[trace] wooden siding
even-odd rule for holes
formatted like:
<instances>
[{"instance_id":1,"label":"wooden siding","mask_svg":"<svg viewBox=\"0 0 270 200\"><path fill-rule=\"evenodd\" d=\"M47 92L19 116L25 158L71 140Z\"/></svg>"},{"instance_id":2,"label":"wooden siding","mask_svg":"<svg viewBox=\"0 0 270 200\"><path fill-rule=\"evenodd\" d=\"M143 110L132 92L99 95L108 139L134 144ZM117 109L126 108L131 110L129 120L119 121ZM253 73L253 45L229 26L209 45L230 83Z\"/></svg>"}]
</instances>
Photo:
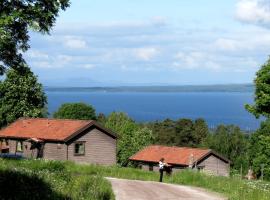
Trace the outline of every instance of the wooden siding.
<instances>
[{"instance_id":1,"label":"wooden siding","mask_svg":"<svg viewBox=\"0 0 270 200\"><path fill-rule=\"evenodd\" d=\"M16 140L8 140L9 146L9 153L15 154L16 152Z\"/></svg>"},{"instance_id":2,"label":"wooden siding","mask_svg":"<svg viewBox=\"0 0 270 200\"><path fill-rule=\"evenodd\" d=\"M213 155L211 155L205 159L200 163L199 162L198 167L202 167L202 171L203 171L210 174L221 176L229 176L229 174L230 164L225 162L222 160Z\"/></svg>"},{"instance_id":3,"label":"wooden siding","mask_svg":"<svg viewBox=\"0 0 270 200\"><path fill-rule=\"evenodd\" d=\"M211 155L207 157L201 162L196 166L202 168L202 170L200 171L210 174L220 176L229 176L230 164L213 155ZM150 167L148 166L153 165L153 163L141 162L140 167L143 170L149 171ZM184 169L188 169L188 167L180 166L171 166L173 167L172 170L173 172L177 172L182 170ZM159 169L158 165L157 164L153 166L153 171L158 171ZM192 169L195 170L196 170L196 168Z\"/></svg>"},{"instance_id":4,"label":"wooden siding","mask_svg":"<svg viewBox=\"0 0 270 200\"><path fill-rule=\"evenodd\" d=\"M9 153L14 154L22 155L27 158L36 158L37 152L37 150L36 149L32 150L30 150L31 144L32 143L20 140L8 140L9 146ZM18 152L16 152L16 147L17 141L22 141L23 143L23 151L22 153Z\"/></svg>"},{"instance_id":5,"label":"wooden siding","mask_svg":"<svg viewBox=\"0 0 270 200\"><path fill-rule=\"evenodd\" d=\"M66 144L58 143L45 143L44 149L43 152L43 157L44 159L53 160L67 160L67 146Z\"/></svg>"},{"instance_id":6,"label":"wooden siding","mask_svg":"<svg viewBox=\"0 0 270 200\"><path fill-rule=\"evenodd\" d=\"M116 164L116 139L113 138L109 136L101 131L97 129L92 129L87 133L70 144L68 146L68 160L69 160L80 163L88 163L95 164L108 165L112 165ZM83 155L74 155L74 153L75 143L79 141L81 141L85 142L85 154Z\"/></svg>"},{"instance_id":7,"label":"wooden siding","mask_svg":"<svg viewBox=\"0 0 270 200\"><path fill-rule=\"evenodd\" d=\"M107 165L116 165L116 139L97 129L92 129L83 135L75 140L70 144L60 143L45 143L43 150L43 158L50 160L69 160L80 163L96 164ZM30 151L31 143L23 141L23 153L17 153L21 155L21 154L25 157L30 158L36 158L37 154L37 149L31 150ZM85 155L74 155L74 151L75 143L81 141L85 142ZM16 152L16 141L20 140L8 140L9 144L9 152L15 154Z\"/></svg>"}]
</instances>

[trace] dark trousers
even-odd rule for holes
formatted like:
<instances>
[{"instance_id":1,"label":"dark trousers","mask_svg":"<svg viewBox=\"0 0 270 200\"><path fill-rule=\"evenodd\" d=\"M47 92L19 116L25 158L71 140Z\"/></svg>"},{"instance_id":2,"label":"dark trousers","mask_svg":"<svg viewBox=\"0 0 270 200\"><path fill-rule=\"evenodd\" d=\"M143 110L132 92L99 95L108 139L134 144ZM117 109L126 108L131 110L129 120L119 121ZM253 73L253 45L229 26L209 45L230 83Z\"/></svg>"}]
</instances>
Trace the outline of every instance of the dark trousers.
<instances>
[{"instance_id":1,"label":"dark trousers","mask_svg":"<svg viewBox=\"0 0 270 200\"><path fill-rule=\"evenodd\" d=\"M164 170L163 169L159 169L160 175L159 183L160 182L164 181L163 180L163 172Z\"/></svg>"}]
</instances>

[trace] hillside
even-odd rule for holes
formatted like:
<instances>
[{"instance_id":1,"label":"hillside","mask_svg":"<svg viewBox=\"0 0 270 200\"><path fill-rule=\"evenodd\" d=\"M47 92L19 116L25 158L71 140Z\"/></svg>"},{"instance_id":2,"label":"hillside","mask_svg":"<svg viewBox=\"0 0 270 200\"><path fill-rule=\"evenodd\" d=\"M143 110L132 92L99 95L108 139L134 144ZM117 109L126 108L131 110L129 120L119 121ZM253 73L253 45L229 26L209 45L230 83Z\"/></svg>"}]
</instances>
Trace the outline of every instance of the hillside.
<instances>
[{"instance_id":1,"label":"hillside","mask_svg":"<svg viewBox=\"0 0 270 200\"><path fill-rule=\"evenodd\" d=\"M253 92L254 90L254 85L252 84L229 84L227 85L196 85L174 86L130 86L108 87L45 87L45 91L54 92L60 92L58 91L67 92Z\"/></svg>"},{"instance_id":2,"label":"hillside","mask_svg":"<svg viewBox=\"0 0 270 200\"><path fill-rule=\"evenodd\" d=\"M155 172L148 172L136 169L128 168L110 167L106 167L86 165L79 165L69 162L33 160L10 160L0 159L0 186L1 188L0 199L50 199L75 199L104 200L114 199L114 195L110 183L102 177L113 177L134 180L139 180L158 181L159 174ZM168 183L197 186L212 191L217 192L227 197L231 200L270 200L270 185L268 182L256 181L250 181L242 180L236 176L230 178L210 176L202 173L196 173L192 171L182 171L171 176L165 176L164 182ZM15 187L16 189L16 194L13 193Z\"/></svg>"}]
</instances>

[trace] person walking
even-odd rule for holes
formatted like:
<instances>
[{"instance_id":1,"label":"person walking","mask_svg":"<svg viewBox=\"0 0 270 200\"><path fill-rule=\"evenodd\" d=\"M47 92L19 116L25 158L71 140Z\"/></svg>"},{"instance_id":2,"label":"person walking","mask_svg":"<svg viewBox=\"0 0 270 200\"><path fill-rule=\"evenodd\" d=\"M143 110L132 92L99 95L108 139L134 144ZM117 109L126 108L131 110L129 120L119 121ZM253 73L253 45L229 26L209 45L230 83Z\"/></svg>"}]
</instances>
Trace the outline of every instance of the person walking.
<instances>
[{"instance_id":1,"label":"person walking","mask_svg":"<svg viewBox=\"0 0 270 200\"><path fill-rule=\"evenodd\" d=\"M165 163L164 162L164 158L161 158L159 162L159 167L160 177L159 182L162 182L163 180L163 175Z\"/></svg>"}]
</instances>

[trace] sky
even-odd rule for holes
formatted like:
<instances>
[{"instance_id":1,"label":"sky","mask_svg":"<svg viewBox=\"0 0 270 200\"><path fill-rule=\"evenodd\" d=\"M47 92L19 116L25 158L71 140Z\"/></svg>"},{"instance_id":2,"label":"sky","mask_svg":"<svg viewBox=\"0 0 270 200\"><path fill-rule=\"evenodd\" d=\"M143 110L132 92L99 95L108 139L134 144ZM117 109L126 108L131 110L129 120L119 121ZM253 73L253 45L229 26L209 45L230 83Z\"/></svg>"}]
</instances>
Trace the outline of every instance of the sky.
<instances>
[{"instance_id":1,"label":"sky","mask_svg":"<svg viewBox=\"0 0 270 200\"><path fill-rule=\"evenodd\" d=\"M71 5L65 12L61 12L49 36L31 32L30 50L24 55L28 63L41 82L46 86L89 86L158 85L199 85L241 83L251 83L255 77L255 73L266 60L270 54L270 0L228 0L224 1L208 0L118 0L111 1L104 0L71 0Z\"/></svg>"}]
</instances>

